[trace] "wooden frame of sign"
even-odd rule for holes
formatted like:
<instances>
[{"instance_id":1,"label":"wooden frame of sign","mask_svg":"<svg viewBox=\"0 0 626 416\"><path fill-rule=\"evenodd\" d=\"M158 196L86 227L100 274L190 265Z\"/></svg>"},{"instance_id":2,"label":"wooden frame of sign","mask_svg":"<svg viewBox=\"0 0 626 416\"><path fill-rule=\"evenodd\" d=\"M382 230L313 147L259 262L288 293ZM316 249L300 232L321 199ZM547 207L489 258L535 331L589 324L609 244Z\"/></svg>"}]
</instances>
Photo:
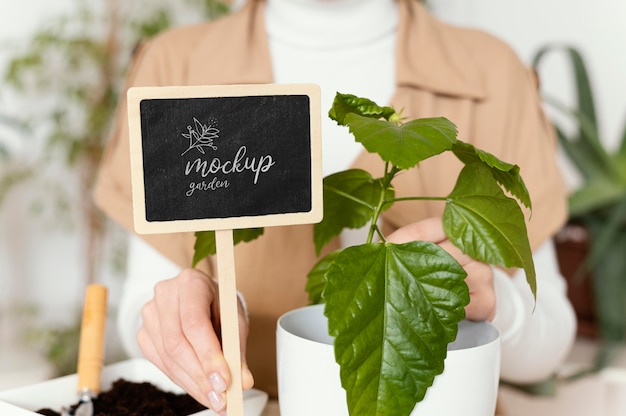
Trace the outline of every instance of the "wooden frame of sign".
<instances>
[{"instance_id":1,"label":"wooden frame of sign","mask_svg":"<svg viewBox=\"0 0 626 416\"><path fill-rule=\"evenodd\" d=\"M244 415L241 382L241 364L232 229L314 223L321 221L323 215L322 192L320 99L319 86L311 84L253 84L243 85L159 87L131 87L127 93L134 221L136 231L141 234L184 232L215 230L217 254L223 353L230 369L232 382L226 393L229 415Z\"/></svg>"},{"instance_id":2,"label":"wooden frame of sign","mask_svg":"<svg viewBox=\"0 0 626 416\"><path fill-rule=\"evenodd\" d=\"M311 84L295 85L263 84L256 85L199 86L187 87L138 87L129 89L128 93L131 163L133 184L134 221L137 232L142 234L243 228L320 222L322 216L321 197L321 160L319 87Z\"/></svg>"}]
</instances>

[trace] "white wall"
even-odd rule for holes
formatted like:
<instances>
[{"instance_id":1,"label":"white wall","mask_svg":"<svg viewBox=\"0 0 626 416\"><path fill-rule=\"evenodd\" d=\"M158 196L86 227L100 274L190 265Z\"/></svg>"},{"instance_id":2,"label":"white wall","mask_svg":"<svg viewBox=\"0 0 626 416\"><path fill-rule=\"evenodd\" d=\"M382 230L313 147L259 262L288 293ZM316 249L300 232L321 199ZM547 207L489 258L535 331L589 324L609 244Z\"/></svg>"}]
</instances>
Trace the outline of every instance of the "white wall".
<instances>
[{"instance_id":1,"label":"white wall","mask_svg":"<svg viewBox=\"0 0 626 416\"><path fill-rule=\"evenodd\" d=\"M43 308L42 316L59 311L64 321L68 319L69 306L76 303L81 263L76 261L78 242L74 236L64 233L43 233L30 214L29 209L34 190L25 188L11 194L0 208L0 389L19 385L48 376L50 371L40 355L30 346L22 345L23 333L16 328L14 323L29 325L34 321L15 308L26 301ZM0 72L4 74L6 64L16 44L25 40L51 15L69 9L72 0L37 0L15 1L3 0L0 15ZM28 144L16 134L0 126L0 136L11 149L18 154L23 153ZM0 114L15 114L16 109L6 91L0 88ZM2 159L0 161L0 175L4 172Z\"/></svg>"},{"instance_id":2,"label":"white wall","mask_svg":"<svg viewBox=\"0 0 626 416\"><path fill-rule=\"evenodd\" d=\"M62 233L49 233L42 241L40 231L47 227L32 217L30 201L39 196L45 198L40 189L18 189L10 194L4 205L0 207L0 283L3 290L0 293L0 301L15 301L17 297L33 295L43 299L47 294L61 292L58 287L63 286L69 294L75 288L67 285L73 278L79 266L75 261L62 261L64 257L68 259L74 257L77 248L70 244L71 237ZM65 13L74 2L70 0L29 0L18 2L3 0L4 6L0 15L0 73L4 74L9 58L21 50L20 47L40 26L45 24L47 16ZM26 138L16 131L5 129L0 130L0 137L18 159L29 157L31 148L34 142ZM0 114L19 115L20 107L5 90L0 89ZM58 298L47 301L51 307L59 307L75 297L58 293ZM2 162L0 159L0 173L4 172ZM39 286L39 290L33 286Z\"/></svg>"},{"instance_id":3,"label":"white wall","mask_svg":"<svg viewBox=\"0 0 626 416\"><path fill-rule=\"evenodd\" d=\"M444 20L463 25L481 28L500 37L513 46L523 60L529 64L534 53L546 43L557 43L573 45L581 51L585 58L590 73L603 140L611 146L616 144L624 128L626 120L626 6L625 0L485 0L429 0L436 14ZM540 67L544 92L572 103L570 68L561 56L554 55Z\"/></svg>"},{"instance_id":4,"label":"white wall","mask_svg":"<svg viewBox=\"0 0 626 416\"><path fill-rule=\"evenodd\" d=\"M444 20L485 29L508 41L526 62L539 47L548 42L570 43L580 48L587 58L592 77L604 140L611 144L616 143L626 117L626 1L621 0L435 0L430 0L433 10ZM0 343L0 375L8 364L6 327L7 305L17 298L26 298L41 304L49 314L71 312L82 297L82 252L79 239L74 235L43 232L26 210L24 200L30 197L28 189L14 194L8 204L0 208L0 315ZM4 68L8 54L4 46L7 41L24 39L52 16L77 4L71 0L2 0L3 6L0 13L0 68ZM552 58L542 70L544 90L571 102L569 74L561 60ZM12 110L0 88L0 112ZM18 152L22 145L15 143Z\"/></svg>"}]
</instances>

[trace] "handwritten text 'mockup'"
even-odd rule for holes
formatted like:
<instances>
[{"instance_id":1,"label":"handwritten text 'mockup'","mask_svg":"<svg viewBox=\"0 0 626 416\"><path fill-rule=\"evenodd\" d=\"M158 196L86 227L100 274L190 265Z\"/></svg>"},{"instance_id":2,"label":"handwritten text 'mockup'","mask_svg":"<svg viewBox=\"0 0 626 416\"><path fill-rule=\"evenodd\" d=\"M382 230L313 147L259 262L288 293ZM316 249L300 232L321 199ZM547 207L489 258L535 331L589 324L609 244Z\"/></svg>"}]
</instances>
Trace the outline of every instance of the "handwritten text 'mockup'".
<instances>
[{"instance_id":1,"label":"handwritten text 'mockup'","mask_svg":"<svg viewBox=\"0 0 626 416\"><path fill-rule=\"evenodd\" d=\"M211 174L221 173L227 175L234 173L241 173L245 171L250 171L254 173L253 183L257 184L260 174L268 172L272 166L276 164L271 155L266 155L252 158L246 156L247 151L246 146L241 146L232 160L223 161L217 157L209 161L198 158L193 161L188 161L185 170L185 176L189 175L193 172L199 173L204 178Z\"/></svg>"}]
</instances>

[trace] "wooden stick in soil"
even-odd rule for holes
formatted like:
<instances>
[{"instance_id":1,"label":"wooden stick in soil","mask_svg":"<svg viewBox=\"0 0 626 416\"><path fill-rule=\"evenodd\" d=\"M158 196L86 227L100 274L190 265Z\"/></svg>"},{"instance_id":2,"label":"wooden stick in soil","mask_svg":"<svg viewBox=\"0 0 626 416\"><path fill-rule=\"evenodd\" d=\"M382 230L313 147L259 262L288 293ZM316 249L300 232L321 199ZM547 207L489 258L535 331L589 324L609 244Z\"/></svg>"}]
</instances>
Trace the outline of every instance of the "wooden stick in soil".
<instances>
[{"instance_id":1,"label":"wooden stick in soil","mask_svg":"<svg viewBox=\"0 0 626 416\"><path fill-rule=\"evenodd\" d=\"M229 416L243 416L243 396L241 374L241 358L239 332L234 253L233 230L216 230L215 233L219 286L222 345L224 355L230 370L231 382L226 392L227 407Z\"/></svg>"},{"instance_id":2,"label":"wooden stick in soil","mask_svg":"<svg viewBox=\"0 0 626 416\"><path fill-rule=\"evenodd\" d=\"M103 366L105 342L104 343L107 311L107 287L97 284L91 284L86 288L80 335L78 361L77 365L78 381L77 388L79 392L86 390L95 395L100 392L101 382L101 374Z\"/></svg>"}]
</instances>

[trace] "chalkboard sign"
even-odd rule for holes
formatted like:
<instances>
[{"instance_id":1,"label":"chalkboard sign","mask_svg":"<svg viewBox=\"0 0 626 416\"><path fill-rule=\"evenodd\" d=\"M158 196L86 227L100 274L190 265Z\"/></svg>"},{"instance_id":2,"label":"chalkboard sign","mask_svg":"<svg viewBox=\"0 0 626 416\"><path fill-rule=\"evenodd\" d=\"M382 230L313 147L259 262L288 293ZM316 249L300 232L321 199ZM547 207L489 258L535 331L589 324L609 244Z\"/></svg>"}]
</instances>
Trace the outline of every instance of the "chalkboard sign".
<instances>
[{"instance_id":1,"label":"chalkboard sign","mask_svg":"<svg viewBox=\"0 0 626 416\"><path fill-rule=\"evenodd\" d=\"M166 87L138 87L129 89L128 102L135 229L140 233L155 233L244 228L320 222L322 215L321 189L322 185L319 87L311 84L282 85L278 84L246 85Z\"/></svg>"}]
</instances>

